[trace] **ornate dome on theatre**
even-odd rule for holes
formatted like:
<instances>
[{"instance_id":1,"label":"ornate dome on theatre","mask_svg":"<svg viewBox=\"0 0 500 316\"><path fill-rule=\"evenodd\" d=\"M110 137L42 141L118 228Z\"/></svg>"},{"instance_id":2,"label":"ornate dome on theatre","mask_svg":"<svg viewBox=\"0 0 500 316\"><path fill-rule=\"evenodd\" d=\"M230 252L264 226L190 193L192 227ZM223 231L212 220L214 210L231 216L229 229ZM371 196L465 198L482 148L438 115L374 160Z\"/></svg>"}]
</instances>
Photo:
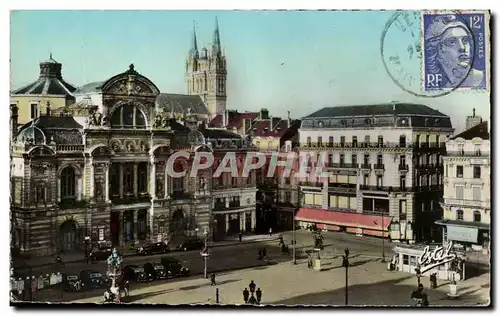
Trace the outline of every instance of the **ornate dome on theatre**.
<instances>
[{"instance_id":1,"label":"ornate dome on theatre","mask_svg":"<svg viewBox=\"0 0 500 316\"><path fill-rule=\"evenodd\" d=\"M43 95L66 96L72 98L72 94L76 89L74 86L63 80L62 75L62 64L53 59L52 54L50 54L49 59L40 63L40 70L39 79L12 92L13 95Z\"/></svg>"},{"instance_id":2,"label":"ornate dome on theatre","mask_svg":"<svg viewBox=\"0 0 500 316\"><path fill-rule=\"evenodd\" d=\"M42 115L21 127L19 133L16 138L17 142L36 144L41 144L74 145L83 144L83 139L81 131L82 127L79 123L75 121L73 117L65 115L52 115Z\"/></svg>"}]
</instances>

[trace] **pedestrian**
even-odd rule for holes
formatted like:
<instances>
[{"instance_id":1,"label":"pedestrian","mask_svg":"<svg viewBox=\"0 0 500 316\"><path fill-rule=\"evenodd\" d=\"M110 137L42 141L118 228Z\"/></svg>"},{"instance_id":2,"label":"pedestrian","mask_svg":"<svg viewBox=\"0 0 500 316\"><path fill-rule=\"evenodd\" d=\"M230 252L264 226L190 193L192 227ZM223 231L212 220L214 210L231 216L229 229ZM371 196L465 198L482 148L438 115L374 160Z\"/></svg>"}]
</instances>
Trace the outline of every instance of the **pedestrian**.
<instances>
[{"instance_id":1,"label":"pedestrian","mask_svg":"<svg viewBox=\"0 0 500 316\"><path fill-rule=\"evenodd\" d=\"M215 286L216 284L215 277L215 273L212 273L211 276L211 286Z\"/></svg>"},{"instance_id":2,"label":"pedestrian","mask_svg":"<svg viewBox=\"0 0 500 316\"><path fill-rule=\"evenodd\" d=\"M242 232L240 231L238 235L239 239L240 244L242 241Z\"/></svg>"},{"instance_id":3,"label":"pedestrian","mask_svg":"<svg viewBox=\"0 0 500 316\"><path fill-rule=\"evenodd\" d=\"M272 229L270 226L269 231L269 236L272 236Z\"/></svg>"}]
</instances>

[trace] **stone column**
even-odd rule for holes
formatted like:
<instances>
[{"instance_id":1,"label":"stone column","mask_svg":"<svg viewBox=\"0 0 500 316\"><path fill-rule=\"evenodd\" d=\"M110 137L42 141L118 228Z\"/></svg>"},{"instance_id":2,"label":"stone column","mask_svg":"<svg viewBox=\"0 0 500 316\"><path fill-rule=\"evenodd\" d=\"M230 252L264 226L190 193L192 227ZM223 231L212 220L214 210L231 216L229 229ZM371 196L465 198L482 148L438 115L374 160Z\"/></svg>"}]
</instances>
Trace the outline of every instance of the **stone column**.
<instances>
[{"instance_id":1,"label":"stone column","mask_svg":"<svg viewBox=\"0 0 500 316\"><path fill-rule=\"evenodd\" d=\"M120 199L122 199L124 194L123 189L124 182L123 181L123 165L121 162L119 165L119 191Z\"/></svg>"},{"instance_id":2,"label":"stone column","mask_svg":"<svg viewBox=\"0 0 500 316\"><path fill-rule=\"evenodd\" d=\"M137 241L138 236L137 232L138 234L138 212L139 211L135 210L133 212L133 226L132 224L133 230L133 237L134 241Z\"/></svg>"},{"instance_id":3,"label":"stone column","mask_svg":"<svg viewBox=\"0 0 500 316\"><path fill-rule=\"evenodd\" d=\"M150 196L154 198L156 198L156 165L154 161L154 157L151 157L150 166L151 164L150 171Z\"/></svg>"},{"instance_id":4,"label":"stone column","mask_svg":"<svg viewBox=\"0 0 500 316\"><path fill-rule=\"evenodd\" d=\"M225 226L226 235L229 229L229 214L225 214L225 220L226 226L225 224L226 228Z\"/></svg>"},{"instance_id":5,"label":"stone column","mask_svg":"<svg viewBox=\"0 0 500 316\"><path fill-rule=\"evenodd\" d=\"M57 202L60 203L61 201L61 180L59 176L55 179L57 179Z\"/></svg>"},{"instance_id":6,"label":"stone column","mask_svg":"<svg viewBox=\"0 0 500 316\"><path fill-rule=\"evenodd\" d=\"M105 193L105 198L106 202L109 202L110 198L109 197L109 170L110 166L108 163L105 167L105 179L104 183L105 187L104 189Z\"/></svg>"},{"instance_id":7,"label":"stone column","mask_svg":"<svg viewBox=\"0 0 500 316\"><path fill-rule=\"evenodd\" d=\"M95 185L94 180L95 182L94 171L94 167L93 160L91 157L90 162L90 180L89 178L90 186L90 191L89 196L93 201L94 195L94 189Z\"/></svg>"},{"instance_id":8,"label":"stone column","mask_svg":"<svg viewBox=\"0 0 500 316\"><path fill-rule=\"evenodd\" d=\"M138 163L136 162L134 162L133 169L133 188L134 196L137 197L138 195Z\"/></svg>"},{"instance_id":9,"label":"stone column","mask_svg":"<svg viewBox=\"0 0 500 316\"><path fill-rule=\"evenodd\" d=\"M252 218L251 223L251 228L252 232L255 231L256 221L256 214L255 210L252 210L251 217Z\"/></svg>"},{"instance_id":10,"label":"stone column","mask_svg":"<svg viewBox=\"0 0 500 316\"><path fill-rule=\"evenodd\" d=\"M372 202L372 211L375 211L375 200L373 197Z\"/></svg>"},{"instance_id":11,"label":"stone column","mask_svg":"<svg viewBox=\"0 0 500 316\"><path fill-rule=\"evenodd\" d=\"M124 225L123 211L119 211L119 245L123 245Z\"/></svg>"},{"instance_id":12,"label":"stone column","mask_svg":"<svg viewBox=\"0 0 500 316\"><path fill-rule=\"evenodd\" d=\"M164 198L167 199L168 199L170 195L169 193L170 187L170 183L171 179L168 174L167 162L166 164L165 162L165 168L164 185Z\"/></svg>"},{"instance_id":13,"label":"stone column","mask_svg":"<svg viewBox=\"0 0 500 316\"><path fill-rule=\"evenodd\" d=\"M245 232L246 230L246 211L243 211L242 214L241 218L242 224L240 225L241 231Z\"/></svg>"},{"instance_id":14,"label":"stone column","mask_svg":"<svg viewBox=\"0 0 500 316\"><path fill-rule=\"evenodd\" d=\"M83 178L80 174L77 179L77 200L82 200L83 188ZM58 197L59 195L58 199L60 200L60 193L61 195L60 188L60 181L58 181L58 190L59 188Z\"/></svg>"}]
</instances>

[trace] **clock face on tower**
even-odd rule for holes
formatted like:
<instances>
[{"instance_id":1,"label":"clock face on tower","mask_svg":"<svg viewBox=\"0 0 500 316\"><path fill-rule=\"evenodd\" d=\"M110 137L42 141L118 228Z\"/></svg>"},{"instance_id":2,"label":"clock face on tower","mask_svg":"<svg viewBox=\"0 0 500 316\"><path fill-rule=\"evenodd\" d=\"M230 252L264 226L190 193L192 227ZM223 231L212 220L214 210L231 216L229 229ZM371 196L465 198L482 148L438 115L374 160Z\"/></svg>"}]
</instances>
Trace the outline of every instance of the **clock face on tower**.
<instances>
[{"instance_id":1,"label":"clock face on tower","mask_svg":"<svg viewBox=\"0 0 500 316\"><path fill-rule=\"evenodd\" d=\"M205 139L202 133L196 130L193 130L189 132L188 137L188 142L192 145L201 145L205 143Z\"/></svg>"}]
</instances>

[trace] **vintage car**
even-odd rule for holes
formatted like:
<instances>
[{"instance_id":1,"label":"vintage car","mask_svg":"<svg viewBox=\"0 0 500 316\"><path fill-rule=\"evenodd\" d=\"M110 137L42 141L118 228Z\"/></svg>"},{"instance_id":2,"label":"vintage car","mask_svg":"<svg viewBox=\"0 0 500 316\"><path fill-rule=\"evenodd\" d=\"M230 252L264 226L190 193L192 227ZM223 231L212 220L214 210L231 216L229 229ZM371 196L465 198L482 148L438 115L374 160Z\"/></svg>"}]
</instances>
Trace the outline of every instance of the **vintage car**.
<instances>
[{"instance_id":1,"label":"vintage car","mask_svg":"<svg viewBox=\"0 0 500 316\"><path fill-rule=\"evenodd\" d=\"M90 253L89 252L89 257L90 261L100 261L107 260L108 257L112 254L113 248L109 247L105 247L99 246L101 247L94 247Z\"/></svg>"},{"instance_id":2,"label":"vintage car","mask_svg":"<svg viewBox=\"0 0 500 316\"><path fill-rule=\"evenodd\" d=\"M178 248L176 249L183 251L196 250L200 250L204 248L204 243L202 240L196 239L190 239L185 241L176 247Z\"/></svg>"},{"instance_id":3,"label":"vintage car","mask_svg":"<svg viewBox=\"0 0 500 316\"><path fill-rule=\"evenodd\" d=\"M136 253L139 255L147 255L165 253L169 252L169 248L167 244L163 242L158 242L154 243L149 243L145 245L137 247Z\"/></svg>"},{"instance_id":4,"label":"vintage car","mask_svg":"<svg viewBox=\"0 0 500 316\"><path fill-rule=\"evenodd\" d=\"M162 265L164 266L166 270L170 272L171 276L174 277L188 276L190 273L189 269L183 266L179 260L175 258L171 257L163 257L161 260Z\"/></svg>"},{"instance_id":5,"label":"vintage car","mask_svg":"<svg viewBox=\"0 0 500 316\"><path fill-rule=\"evenodd\" d=\"M152 275L153 279L156 280L166 279L172 277L172 272L167 270L161 263L153 263L149 262L144 264L144 269L146 274L148 275Z\"/></svg>"},{"instance_id":6,"label":"vintage car","mask_svg":"<svg viewBox=\"0 0 500 316\"><path fill-rule=\"evenodd\" d=\"M128 265L123 269L124 279L125 280L127 280L131 282L146 282L153 277L148 275L147 275L144 268L136 265Z\"/></svg>"},{"instance_id":7,"label":"vintage car","mask_svg":"<svg viewBox=\"0 0 500 316\"><path fill-rule=\"evenodd\" d=\"M63 282L63 290L69 292L76 292L81 290L82 288L82 283L78 275L63 275L62 284Z\"/></svg>"},{"instance_id":8,"label":"vintage car","mask_svg":"<svg viewBox=\"0 0 500 316\"><path fill-rule=\"evenodd\" d=\"M102 274L99 272L92 270L82 270L80 273L80 280L81 278L83 288L88 289L97 288L101 288L105 286L106 285L105 280Z\"/></svg>"}]
</instances>

